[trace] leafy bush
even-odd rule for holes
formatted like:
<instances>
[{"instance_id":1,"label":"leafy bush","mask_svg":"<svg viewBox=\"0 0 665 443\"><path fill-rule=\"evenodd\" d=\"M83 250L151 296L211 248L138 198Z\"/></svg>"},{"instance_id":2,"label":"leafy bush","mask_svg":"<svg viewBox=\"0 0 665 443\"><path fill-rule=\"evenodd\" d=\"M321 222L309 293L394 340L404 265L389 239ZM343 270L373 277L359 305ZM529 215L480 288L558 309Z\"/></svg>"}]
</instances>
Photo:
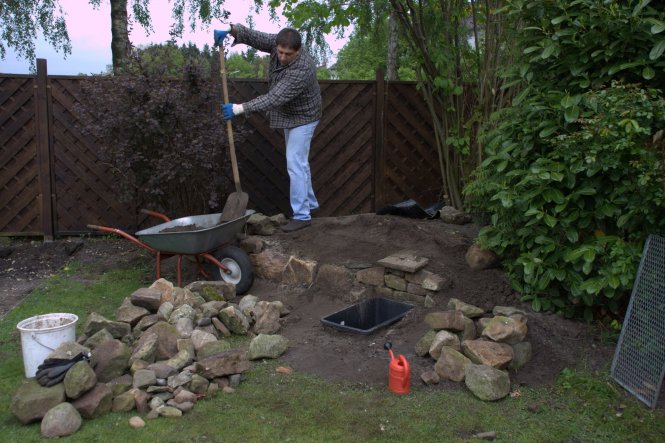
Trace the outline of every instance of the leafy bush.
<instances>
[{"instance_id":1,"label":"leafy bush","mask_svg":"<svg viewBox=\"0 0 665 443\"><path fill-rule=\"evenodd\" d=\"M503 10L524 24L519 38L524 54L511 71L514 80L506 83L506 88L520 81L524 88L510 107L494 114L483 135L487 157L465 190L471 210L485 215L491 224L481 229L480 244L500 254L515 287L536 310L554 310L570 315L581 313L589 320L598 308L619 313L632 285L644 241L649 233L665 233L665 188L662 130L665 126L665 103L662 98L665 76L654 74L665 69L665 59L660 48L665 49L665 13L648 5L648 0L622 2L593 0L561 1L532 1L512 0Z\"/></svg>"},{"instance_id":2,"label":"leafy bush","mask_svg":"<svg viewBox=\"0 0 665 443\"><path fill-rule=\"evenodd\" d=\"M115 77L94 77L83 81L81 103L77 112L85 125L85 130L99 143L99 157L110 165L116 179L121 199L139 205L164 211L171 216L179 216L206 213L221 206L220 195L225 195L228 187L227 135L219 107L221 94L214 80L204 78L203 72L197 66L189 64L184 66L182 79L169 78L151 69L142 69L138 74ZM238 144L243 133L237 130L233 132Z\"/></svg>"}]
</instances>

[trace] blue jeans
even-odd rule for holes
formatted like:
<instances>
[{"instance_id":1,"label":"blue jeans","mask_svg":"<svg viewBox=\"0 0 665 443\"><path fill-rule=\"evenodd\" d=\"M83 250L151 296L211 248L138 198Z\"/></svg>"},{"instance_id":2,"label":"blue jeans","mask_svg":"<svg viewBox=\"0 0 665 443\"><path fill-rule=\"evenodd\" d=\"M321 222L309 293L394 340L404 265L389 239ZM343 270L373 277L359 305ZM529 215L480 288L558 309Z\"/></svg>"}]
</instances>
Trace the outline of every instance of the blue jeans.
<instances>
[{"instance_id":1,"label":"blue jeans","mask_svg":"<svg viewBox=\"0 0 665 443\"><path fill-rule=\"evenodd\" d=\"M286 148L287 169L290 179L290 201L293 212L293 219L300 220L311 220L310 211L316 209L319 205L314 193L312 186L309 159L309 154L312 138L316 127L320 121L316 121L308 124L289 129L284 129Z\"/></svg>"}]
</instances>

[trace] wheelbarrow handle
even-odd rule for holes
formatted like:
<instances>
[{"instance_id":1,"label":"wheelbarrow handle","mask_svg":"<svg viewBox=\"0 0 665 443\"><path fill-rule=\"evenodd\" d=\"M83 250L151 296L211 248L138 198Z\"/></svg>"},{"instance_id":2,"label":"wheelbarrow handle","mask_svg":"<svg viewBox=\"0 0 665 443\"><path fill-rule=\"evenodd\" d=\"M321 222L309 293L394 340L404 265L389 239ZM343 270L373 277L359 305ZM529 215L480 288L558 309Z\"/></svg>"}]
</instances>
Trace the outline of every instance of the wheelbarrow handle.
<instances>
[{"instance_id":1,"label":"wheelbarrow handle","mask_svg":"<svg viewBox=\"0 0 665 443\"><path fill-rule=\"evenodd\" d=\"M120 236L146 249L147 249L153 253L157 253L158 251L150 246L142 242L135 237L127 233L120 229L102 226L89 224L86 226L91 229L97 230L103 232L112 233Z\"/></svg>"},{"instance_id":2,"label":"wheelbarrow handle","mask_svg":"<svg viewBox=\"0 0 665 443\"><path fill-rule=\"evenodd\" d=\"M150 215L155 217L160 218L166 222L170 221L169 217L159 212L146 209L141 209L140 212L144 214Z\"/></svg>"}]
</instances>

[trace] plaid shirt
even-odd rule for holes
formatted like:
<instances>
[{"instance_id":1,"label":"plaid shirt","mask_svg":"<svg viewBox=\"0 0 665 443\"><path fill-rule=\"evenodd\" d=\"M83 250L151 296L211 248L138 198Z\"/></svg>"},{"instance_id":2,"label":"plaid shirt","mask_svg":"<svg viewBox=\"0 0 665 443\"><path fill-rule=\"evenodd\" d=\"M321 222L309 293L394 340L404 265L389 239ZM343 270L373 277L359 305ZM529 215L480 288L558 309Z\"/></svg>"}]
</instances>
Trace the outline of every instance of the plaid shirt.
<instances>
[{"instance_id":1,"label":"plaid shirt","mask_svg":"<svg viewBox=\"0 0 665 443\"><path fill-rule=\"evenodd\" d=\"M234 29L237 35L233 44L242 43L261 51L270 53L269 82L269 92L242 104L246 113L269 111L270 128L292 128L320 120L322 113L322 102L320 90L316 75L316 65L309 53L302 46L299 54L291 63L281 66L278 60L275 40L277 34L269 34L251 30L239 24L233 24Z\"/></svg>"}]
</instances>

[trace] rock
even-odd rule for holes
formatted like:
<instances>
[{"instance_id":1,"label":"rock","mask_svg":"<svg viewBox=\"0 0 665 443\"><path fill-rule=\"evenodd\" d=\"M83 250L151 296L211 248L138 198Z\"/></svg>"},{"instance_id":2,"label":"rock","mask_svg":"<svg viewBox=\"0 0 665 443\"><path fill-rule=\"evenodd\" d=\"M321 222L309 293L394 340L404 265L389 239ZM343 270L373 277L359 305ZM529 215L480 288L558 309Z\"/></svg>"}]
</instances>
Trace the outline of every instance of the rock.
<instances>
[{"instance_id":1,"label":"rock","mask_svg":"<svg viewBox=\"0 0 665 443\"><path fill-rule=\"evenodd\" d=\"M425 318L425 323L429 325L431 329L437 330L441 330L443 329L451 331L463 331L465 327L464 316L462 312L458 310L452 310L448 311L440 311L427 314Z\"/></svg>"},{"instance_id":2,"label":"rock","mask_svg":"<svg viewBox=\"0 0 665 443\"><path fill-rule=\"evenodd\" d=\"M129 367L130 349L121 341L114 339L105 342L93 351L92 361L94 362L94 371L99 382L104 383L124 374Z\"/></svg>"},{"instance_id":3,"label":"rock","mask_svg":"<svg viewBox=\"0 0 665 443\"><path fill-rule=\"evenodd\" d=\"M142 369L135 372L133 376L133 388L140 389L156 384L157 380L156 376L155 371L148 369Z\"/></svg>"},{"instance_id":4,"label":"rock","mask_svg":"<svg viewBox=\"0 0 665 443\"><path fill-rule=\"evenodd\" d=\"M231 332L239 335L243 335L247 333L250 327L249 319L237 308L231 305L221 310L218 317L222 322Z\"/></svg>"},{"instance_id":5,"label":"rock","mask_svg":"<svg viewBox=\"0 0 665 443\"><path fill-rule=\"evenodd\" d=\"M194 329L194 325L192 319L187 317L182 317L177 319L177 320L174 324L179 337L182 338L190 338L191 335Z\"/></svg>"},{"instance_id":6,"label":"rock","mask_svg":"<svg viewBox=\"0 0 665 443\"><path fill-rule=\"evenodd\" d=\"M384 284L384 276L385 268L377 266L378 267L372 267L360 270L356 272L356 280L360 283L373 286L380 286Z\"/></svg>"},{"instance_id":7,"label":"rock","mask_svg":"<svg viewBox=\"0 0 665 443\"><path fill-rule=\"evenodd\" d=\"M160 318L160 314L152 314L142 318L134 327L134 331L144 331L163 319Z\"/></svg>"},{"instance_id":8,"label":"rock","mask_svg":"<svg viewBox=\"0 0 665 443\"><path fill-rule=\"evenodd\" d=\"M130 357L130 365L137 360L142 360L150 363L154 362L158 346L159 336L154 332L150 331L146 331L134 346L133 351Z\"/></svg>"},{"instance_id":9,"label":"rock","mask_svg":"<svg viewBox=\"0 0 665 443\"><path fill-rule=\"evenodd\" d=\"M149 407L151 410L155 410L163 406L164 406L165 402L162 398L158 397L153 397L149 402Z\"/></svg>"},{"instance_id":10,"label":"rock","mask_svg":"<svg viewBox=\"0 0 665 443\"><path fill-rule=\"evenodd\" d=\"M188 305L193 308L196 308L207 301L199 295L194 293L187 289L176 287L174 289L174 298L173 303L177 310L177 308L183 305Z\"/></svg>"},{"instance_id":11,"label":"rock","mask_svg":"<svg viewBox=\"0 0 665 443\"><path fill-rule=\"evenodd\" d=\"M159 307L157 313L159 320L168 321L172 313L175 308L172 302L163 302Z\"/></svg>"},{"instance_id":12,"label":"rock","mask_svg":"<svg viewBox=\"0 0 665 443\"><path fill-rule=\"evenodd\" d=\"M263 214L256 213L251 215L247 222L247 229L248 233L253 235L270 236L276 233L279 225Z\"/></svg>"},{"instance_id":13,"label":"rock","mask_svg":"<svg viewBox=\"0 0 665 443\"><path fill-rule=\"evenodd\" d=\"M136 389L132 389L121 394L113 397L111 410L114 412L128 412L134 410L136 406L135 395Z\"/></svg>"},{"instance_id":14,"label":"rock","mask_svg":"<svg viewBox=\"0 0 665 443\"><path fill-rule=\"evenodd\" d=\"M65 387L60 383L50 387L43 387L33 378L23 380L12 399L10 407L12 413L21 423L26 424L42 419L49 410L59 404L65 401Z\"/></svg>"},{"instance_id":15,"label":"rock","mask_svg":"<svg viewBox=\"0 0 665 443\"><path fill-rule=\"evenodd\" d=\"M197 374L193 374L191 380L189 384L189 389L196 394L203 395L207 392L210 382L206 378L201 376Z\"/></svg>"},{"instance_id":16,"label":"rock","mask_svg":"<svg viewBox=\"0 0 665 443\"><path fill-rule=\"evenodd\" d=\"M472 340L477 337L476 332L476 327L474 321L469 318L465 316L464 321L465 326L463 331L457 333L458 338L459 336L460 343L466 340Z\"/></svg>"},{"instance_id":17,"label":"rock","mask_svg":"<svg viewBox=\"0 0 665 443\"><path fill-rule=\"evenodd\" d=\"M176 374L179 370L169 365L162 361L161 362L157 362L148 366L147 369L154 370L155 374L158 379L165 379Z\"/></svg>"},{"instance_id":18,"label":"rock","mask_svg":"<svg viewBox=\"0 0 665 443\"><path fill-rule=\"evenodd\" d=\"M171 358L165 362L169 366L173 367L177 370L181 370L185 367L193 362L194 355L191 354L188 349L183 349Z\"/></svg>"},{"instance_id":19,"label":"rock","mask_svg":"<svg viewBox=\"0 0 665 443\"><path fill-rule=\"evenodd\" d=\"M233 334L229 330L218 317L212 317L211 320L214 327L222 336L227 337L229 337Z\"/></svg>"},{"instance_id":20,"label":"rock","mask_svg":"<svg viewBox=\"0 0 665 443\"><path fill-rule=\"evenodd\" d=\"M203 298L205 302L216 301L225 301L234 299L236 296L236 288L234 284L223 281L195 281L184 288L187 289Z\"/></svg>"},{"instance_id":21,"label":"rock","mask_svg":"<svg viewBox=\"0 0 665 443\"><path fill-rule=\"evenodd\" d=\"M112 400L113 396L109 387L103 383L98 383L95 387L88 391L80 397L72 402L72 404L81 415L84 418L90 419L102 416L110 412L112 405Z\"/></svg>"},{"instance_id":22,"label":"rock","mask_svg":"<svg viewBox=\"0 0 665 443\"><path fill-rule=\"evenodd\" d=\"M259 253L264 250L265 242L258 237L251 236L244 239L240 241L240 247L244 250L249 254L255 254Z\"/></svg>"},{"instance_id":23,"label":"rock","mask_svg":"<svg viewBox=\"0 0 665 443\"><path fill-rule=\"evenodd\" d=\"M516 314L520 314L526 317L527 313L520 309L514 307L508 306L500 306L496 305L492 310L492 314L496 316L501 316L510 317Z\"/></svg>"},{"instance_id":24,"label":"rock","mask_svg":"<svg viewBox=\"0 0 665 443\"><path fill-rule=\"evenodd\" d=\"M155 359L156 361L169 359L170 358L177 353L177 341L179 338L175 326L163 321L159 321L145 331L147 332L153 332L158 335L157 348L155 352Z\"/></svg>"},{"instance_id":25,"label":"rock","mask_svg":"<svg viewBox=\"0 0 665 443\"><path fill-rule=\"evenodd\" d=\"M474 434L474 437L479 438L477 439L489 440L491 441L495 439L497 435L497 433L493 431L489 431L485 432L482 432Z\"/></svg>"},{"instance_id":26,"label":"rock","mask_svg":"<svg viewBox=\"0 0 665 443\"><path fill-rule=\"evenodd\" d=\"M429 260L428 258L418 256L415 252L406 250L398 252L380 260L377 263L378 265L386 268L410 273L414 273L423 268L428 264Z\"/></svg>"},{"instance_id":27,"label":"rock","mask_svg":"<svg viewBox=\"0 0 665 443\"><path fill-rule=\"evenodd\" d=\"M425 289L421 286L413 283L409 283L407 282L406 292L423 297L427 295L431 292Z\"/></svg>"},{"instance_id":28,"label":"rock","mask_svg":"<svg viewBox=\"0 0 665 443\"><path fill-rule=\"evenodd\" d=\"M174 400L177 403L181 403L185 402L196 403L198 399L198 396L193 392L183 389L175 395Z\"/></svg>"},{"instance_id":29,"label":"rock","mask_svg":"<svg viewBox=\"0 0 665 443\"><path fill-rule=\"evenodd\" d=\"M465 374L465 384L475 396L484 401L494 401L506 397L510 391L510 382L508 374L505 372L486 365L481 365L471 364L466 367Z\"/></svg>"},{"instance_id":30,"label":"rock","mask_svg":"<svg viewBox=\"0 0 665 443\"><path fill-rule=\"evenodd\" d=\"M384 274L384 282L386 287L393 289L397 291L401 291L406 292L407 287L407 283L405 279L389 272Z\"/></svg>"},{"instance_id":31,"label":"rock","mask_svg":"<svg viewBox=\"0 0 665 443\"><path fill-rule=\"evenodd\" d=\"M111 390L114 397L128 391L132 386L133 381L133 377L129 374L123 374L122 376L114 378L114 379L106 383Z\"/></svg>"},{"instance_id":32,"label":"rock","mask_svg":"<svg viewBox=\"0 0 665 443\"><path fill-rule=\"evenodd\" d=\"M90 352L90 349L75 342L68 341L70 342L65 342L59 345L55 350L48 354L47 358L53 358L70 359L74 357L83 352L84 353Z\"/></svg>"},{"instance_id":33,"label":"rock","mask_svg":"<svg viewBox=\"0 0 665 443\"><path fill-rule=\"evenodd\" d=\"M130 418L128 422L131 427L134 428L142 428L145 426L145 422L141 417L137 416L134 416Z\"/></svg>"},{"instance_id":34,"label":"rock","mask_svg":"<svg viewBox=\"0 0 665 443\"><path fill-rule=\"evenodd\" d=\"M178 417L182 416L183 412L179 409L171 406L162 406L160 407L155 409L158 413L160 416L167 417Z\"/></svg>"},{"instance_id":35,"label":"rock","mask_svg":"<svg viewBox=\"0 0 665 443\"><path fill-rule=\"evenodd\" d=\"M256 319L253 330L256 334L274 334L281 328L280 319L280 307L277 305L266 301L262 301L257 303L254 309Z\"/></svg>"},{"instance_id":36,"label":"rock","mask_svg":"<svg viewBox=\"0 0 665 443\"><path fill-rule=\"evenodd\" d=\"M515 344L524 340L528 331L527 324L509 317L500 316L496 316L490 320L482 331L482 336L486 337L494 341L507 343L510 344Z\"/></svg>"},{"instance_id":37,"label":"rock","mask_svg":"<svg viewBox=\"0 0 665 443\"><path fill-rule=\"evenodd\" d=\"M191 335L191 339L195 350L198 351L204 344L217 341L217 338L212 334L199 330L194 330Z\"/></svg>"},{"instance_id":38,"label":"rock","mask_svg":"<svg viewBox=\"0 0 665 443\"><path fill-rule=\"evenodd\" d=\"M194 308L188 304L182 304L176 308L171 314L169 318L168 323L175 326L179 319L183 318L187 318L193 322L196 315Z\"/></svg>"},{"instance_id":39,"label":"rock","mask_svg":"<svg viewBox=\"0 0 665 443\"><path fill-rule=\"evenodd\" d=\"M214 355L220 354L231 349L231 345L227 341L221 340L215 340L217 341L207 343L200 347L196 354L197 360L201 360Z\"/></svg>"},{"instance_id":40,"label":"rock","mask_svg":"<svg viewBox=\"0 0 665 443\"><path fill-rule=\"evenodd\" d=\"M465 255L466 262L473 271L487 269L498 266L499 260L497 256L492 252L487 250L483 250L476 244L472 244Z\"/></svg>"},{"instance_id":41,"label":"rock","mask_svg":"<svg viewBox=\"0 0 665 443\"><path fill-rule=\"evenodd\" d=\"M95 349L104 342L110 340L114 339L111 333L106 329L101 329L91 336L84 342L84 346L90 349Z\"/></svg>"},{"instance_id":42,"label":"rock","mask_svg":"<svg viewBox=\"0 0 665 443\"><path fill-rule=\"evenodd\" d=\"M433 330L430 330L416 343L415 348L415 354L421 357L425 357L429 354L429 350L434 339L436 337L437 331Z\"/></svg>"},{"instance_id":43,"label":"rock","mask_svg":"<svg viewBox=\"0 0 665 443\"><path fill-rule=\"evenodd\" d=\"M432 370L428 370L430 371L423 372L421 375L421 380L422 380L424 384L428 385L437 384L440 382L440 378L436 371Z\"/></svg>"},{"instance_id":44,"label":"rock","mask_svg":"<svg viewBox=\"0 0 665 443\"><path fill-rule=\"evenodd\" d=\"M289 257L282 254L271 249L267 249L258 254L254 254L250 256L254 269L255 275L260 278L273 281L281 281L283 272L285 269L289 261Z\"/></svg>"},{"instance_id":45,"label":"rock","mask_svg":"<svg viewBox=\"0 0 665 443\"><path fill-rule=\"evenodd\" d=\"M457 310L461 311L467 317L471 319L481 317L484 313L483 309L466 303L456 298L451 298L448 303L447 307L451 310Z\"/></svg>"},{"instance_id":46,"label":"rock","mask_svg":"<svg viewBox=\"0 0 665 443\"><path fill-rule=\"evenodd\" d=\"M173 399L172 399L167 402L167 406L174 407L178 409L184 413L186 413L192 410L194 405L193 403L189 402L176 403Z\"/></svg>"},{"instance_id":47,"label":"rock","mask_svg":"<svg viewBox=\"0 0 665 443\"><path fill-rule=\"evenodd\" d=\"M131 328L128 323L113 321L109 320L99 314L92 312L94 313L89 314L84 325L84 334L90 337L102 329L106 329L114 338L119 339L131 333Z\"/></svg>"},{"instance_id":48,"label":"rock","mask_svg":"<svg viewBox=\"0 0 665 443\"><path fill-rule=\"evenodd\" d=\"M130 298L126 298L116 312L116 320L121 322L128 323L132 326L136 325L140 319L150 314L150 312L145 308L133 305L131 302Z\"/></svg>"},{"instance_id":49,"label":"rock","mask_svg":"<svg viewBox=\"0 0 665 443\"><path fill-rule=\"evenodd\" d=\"M88 362L84 361L81 361L74 364L67 372L63 381L66 396L70 399L75 399L79 397L84 393L93 388L97 383L97 378L95 373Z\"/></svg>"},{"instance_id":50,"label":"rock","mask_svg":"<svg viewBox=\"0 0 665 443\"><path fill-rule=\"evenodd\" d=\"M177 348L178 352L183 351L183 350L188 352L192 356L196 354L196 351L193 343L190 337L186 339L178 339L177 342Z\"/></svg>"},{"instance_id":51,"label":"rock","mask_svg":"<svg viewBox=\"0 0 665 443\"><path fill-rule=\"evenodd\" d=\"M318 265L316 261L301 259L292 255L288 260L287 264L282 273L282 282L288 284L309 286L313 283L316 275Z\"/></svg>"},{"instance_id":52,"label":"rock","mask_svg":"<svg viewBox=\"0 0 665 443\"><path fill-rule=\"evenodd\" d=\"M288 339L280 335L274 335L260 334L250 341L249 350L249 359L254 360L262 358L277 358L283 354L288 348Z\"/></svg>"},{"instance_id":53,"label":"rock","mask_svg":"<svg viewBox=\"0 0 665 443\"><path fill-rule=\"evenodd\" d=\"M162 290L156 287L152 288L139 288L131 294L130 298L133 305L144 308L151 312L157 312L162 302Z\"/></svg>"},{"instance_id":54,"label":"rock","mask_svg":"<svg viewBox=\"0 0 665 443\"><path fill-rule=\"evenodd\" d=\"M513 353L514 356L509 365L510 369L520 369L530 361L532 357L532 346L530 342L526 341L512 345Z\"/></svg>"},{"instance_id":55,"label":"rock","mask_svg":"<svg viewBox=\"0 0 665 443\"><path fill-rule=\"evenodd\" d=\"M470 216L462 211L459 210L452 206L445 206L439 210L439 214L440 218L446 223L460 225L468 224L472 221Z\"/></svg>"},{"instance_id":56,"label":"rock","mask_svg":"<svg viewBox=\"0 0 665 443\"><path fill-rule=\"evenodd\" d=\"M465 377L465 367L473 363L466 357L455 349L448 347L443 347L441 350L440 355L434 367L434 369L439 376L443 379L459 382L463 381Z\"/></svg>"},{"instance_id":57,"label":"rock","mask_svg":"<svg viewBox=\"0 0 665 443\"><path fill-rule=\"evenodd\" d=\"M171 282L163 278L161 278L152 283L149 289L157 289L161 292L161 296L160 303L169 302L173 302L173 298L174 286Z\"/></svg>"},{"instance_id":58,"label":"rock","mask_svg":"<svg viewBox=\"0 0 665 443\"><path fill-rule=\"evenodd\" d=\"M468 357L473 363L485 365L495 368L503 368L513 359L513 351L511 346L503 343L499 343L488 341L477 339L479 340L467 340L462 343L462 348L464 355Z\"/></svg>"},{"instance_id":59,"label":"rock","mask_svg":"<svg viewBox=\"0 0 665 443\"><path fill-rule=\"evenodd\" d=\"M434 298L430 295L429 294L425 296L424 305L425 308L433 308L435 305L436 304Z\"/></svg>"},{"instance_id":60,"label":"rock","mask_svg":"<svg viewBox=\"0 0 665 443\"><path fill-rule=\"evenodd\" d=\"M259 298L253 295L247 294L241 298L238 304L238 309L244 313L249 313L253 311L254 307L259 300Z\"/></svg>"},{"instance_id":61,"label":"rock","mask_svg":"<svg viewBox=\"0 0 665 443\"><path fill-rule=\"evenodd\" d=\"M242 373L250 368L250 364L246 352L239 349L233 349L220 354L206 358L197 362L196 367L198 374L208 379L212 379L238 373Z\"/></svg>"},{"instance_id":62,"label":"rock","mask_svg":"<svg viewBox=\"0 0 665 443\"><path fill-rule=\"evenodd\" d=\"M187 371L183 371L178 374L168 378L168 387L174 389L189 384L192 380L193 373Z\"/></svg>"},{"instance_id":63,"label":"rock","mask_svg":"<svg viewBox=\"0 0 665 443\"><path fill-rule=\"evenodd\" d=\"M444 330L442 330L437 332L433 340L429 350L429 355L436 360L438 360L441 353L441 349L445 346L446 347L450 347L458 351L460 350L460 342L458 336L451 332Z\"/></svg>"},{"instance_id":64,"label":"rock","mask_svg":"<svg viewBox=\"0 0 665 443\"><path fill-rule=\"evenodd\" d=\"M80 429L82 422L81 414L69 403L64 402L59 404L48 410L41 422L41 435L48 438L55 437L62 437L72 435Z\"/></svg>"}]
</instances>

